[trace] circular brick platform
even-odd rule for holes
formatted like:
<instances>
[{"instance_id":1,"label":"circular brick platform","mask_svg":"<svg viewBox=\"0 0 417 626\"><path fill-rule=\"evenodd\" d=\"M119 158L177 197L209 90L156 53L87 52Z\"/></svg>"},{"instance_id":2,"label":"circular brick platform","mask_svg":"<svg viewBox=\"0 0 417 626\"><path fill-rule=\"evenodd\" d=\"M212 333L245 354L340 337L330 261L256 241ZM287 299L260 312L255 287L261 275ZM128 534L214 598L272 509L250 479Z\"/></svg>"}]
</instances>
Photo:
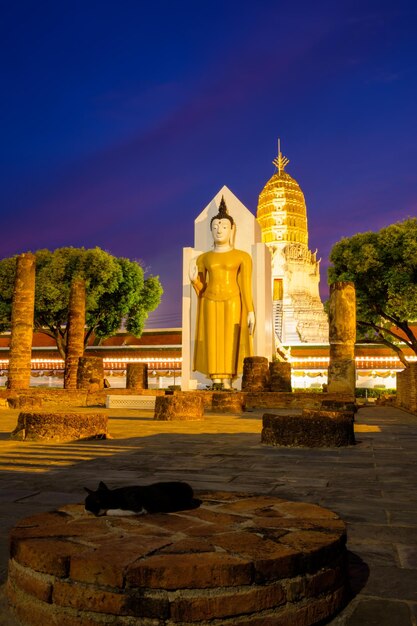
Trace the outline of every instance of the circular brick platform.
<instances>
[{"instance_id":1,"label":"circular brick platform","mask_svg":"<svg viewBox=\"0 0 417 626\"><path fill-rule=\"evenodd\" d=\"M9 571L7 591L10 604L23 625L37 626L45 624L57 626L138 625L150 626L200 624L244 626L302 626L315 624L341 609L347 598L345 524L332 512L315 505L291 502L271 497L218 492L199 494L204 503L199 509L173 514L155 514L136 517L93 517L85 513L81 505L70 505L59 510L23 519L11 532Z\"/></svg>"}]
</instances>

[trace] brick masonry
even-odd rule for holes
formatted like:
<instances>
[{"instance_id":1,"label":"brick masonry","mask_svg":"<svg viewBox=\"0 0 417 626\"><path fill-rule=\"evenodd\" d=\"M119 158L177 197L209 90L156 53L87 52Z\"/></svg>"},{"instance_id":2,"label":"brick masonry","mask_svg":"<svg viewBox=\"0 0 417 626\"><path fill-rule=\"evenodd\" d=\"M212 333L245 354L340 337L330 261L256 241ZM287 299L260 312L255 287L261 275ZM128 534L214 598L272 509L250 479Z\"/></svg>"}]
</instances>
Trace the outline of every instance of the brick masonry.
<instances>
[{"instance_id":1,"label":"brick masonry","mask_svg":"<svg viewBox=\"0 0 417 626\"><path fill-rule=\"evenodd\" d=\"M138 391L127 389L103 389L97 391L32 388L27 390L15 391L0 388L0 399L13 399L16 408L27 406L41 406L45 408L58 404L62 407L67 406L105 406L107 395L135 395ZM353 394L304 392L221 392L223 397L236 395L237 401L230 400L231 413L235 413L238 403L249 409L260 408L273 408L320 409L324 401L354 403L354 398ZM220 393L212 391L192 391L188 392L174 391L173 395L197 396L202 398L205 410L212 411L216 410L216 402L213 403L213 396ZM143 389L141 395L165 396L165 390ZM221 401L224 407L229 402L225 399Z\"/></svg>"},{"instance_id":2,"label":"brick masonry","mask_svg":"<svg viewBox=\"0 0 417 626\"><path fill-rule=\"evenodd\" d=\"M55 412L42 411L32 412L23 411L19 414L17 426L11 435L12 439L22 440L41 441L62 442L93 438L106 438L108 434L108 416L103 412L74 412L76 411L67 412L63 411Z\"/></svg>"},{"instance_id":3,"label":"brick masonry","mask_svg":"<svg viewBox=\"0 0 417 626\"><path fill-rule=\"evenodd\" d=\"M22 389L29 388L30 382L31 360L31 352L33 332L34 307L35 295L35 271L36 259L32 253L24 253L17 257L16 271L13 298L11 325L11 333L8 376L7 385L9 389Z\"/></svg>"},{"instance_id":4,"label":"brick masonry","mask_svg":"<svg viewBox=\"0 0 417 626\"><path fill-rule=\"evenodd\" d=\"M400 372L397 372L397 384L396 405L413 413L417 413L417 363L410 363L409 366Z\"/></svg>"},{"instance_id":5,"label":"brick masonry","mask_svg":"<svg viewBox=\"0 0 417 626\"><path fill-rule=\"evenodd\" d=\"M199 509L170 514L156 514L134 517L94 517L85 513L81 505L68 505L57 511L39 514L23 520L11 530L9 570L7 589L10 606L23 625L34 626L49 624L69 626L92 626L104 624L159 626L196 624L309 626L329 617L342 608L348 597L345 524L337 515L316 505L295 503L269 496L253 496L221 492L198 493L203 502Z\"/></svg>"},{"instance_id":6,"label":"brick masonry","mask_svg":"<svg viewBox=\"0 0 417 626\"><path fill-rule=\"evenodd\" d=\"M246 357L244 360L242 382L242 391L252 392L265 391L269 391L270 385L269 363L267 357Z\"/></svg>"},{"instance_id":7,"label":"brick masonry","mask_svg":"<svg viewBox=\"0 0 417 626\"><path fill-rule=\"evenodd\" d=\"M103 360L101 357L91 356L83 356L78 358L77 381L77 389L82 389L88 391L97 391L104 388L104 375Z\"/></svg>"},{"instance_id":8,"label":"brick masonry","mask_svg":"<svg viewBox=\"0 0 417 626\"><path fill-rule=\"evenodd\" d=\"M74 278L71 284L68 311L68 320L67 343L64 377L64 389L77 389L77 378L79 358L83 356L84 350L84 340L86 312L86 281L80 278Z\"/></svg>"},{"instance_id":9,"label":"brick masonry","mask_svg":"<svg viewBox=\"0 0 417 626\"><path fill-rule=\"evenodd\" d=\"M279 446L296 447L336 447L354 445L355 441L354 430L354 413L349 411L310 410L304 409L301 415L284 415L264 414L261 441L266 444Z\"/></svg>"},{"instance_id":10,"label":"brick masonry","mask_svg":"<svg viewBox=\"0 0 417 626\"><path fill-rule=\"evenodd\" d=\"M148 367L147 363L130 363L127 365L126 378L126 389L138 391L139 390L148 389Z\"/></svg>"},{"instance_id":11,"label":"brick masonry","mask_svg":"<svg viewBox=\"0 0 417 626\"><path fill-rule=\"evenodd\" d=\"M187 421L200 420L204 419L204 406L203 399L197 394L190 394L179 392L181 393L156 398L154 420L171 421L176 420L183 421Z\"/></svg>"}]
</instances>

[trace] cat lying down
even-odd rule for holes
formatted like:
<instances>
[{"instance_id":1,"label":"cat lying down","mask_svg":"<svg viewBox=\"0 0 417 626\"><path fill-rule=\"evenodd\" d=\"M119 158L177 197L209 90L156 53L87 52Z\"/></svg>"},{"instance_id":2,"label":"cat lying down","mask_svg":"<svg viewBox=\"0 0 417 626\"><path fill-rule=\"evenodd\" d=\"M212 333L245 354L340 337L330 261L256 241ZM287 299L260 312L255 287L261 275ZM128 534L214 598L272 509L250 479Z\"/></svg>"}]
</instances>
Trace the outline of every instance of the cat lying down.
<instances>
[{"instance_id":1,"label":"cat lying down","mask_svg":"<svg viewBox=\"0 0 417 626\"><path fill-rule=\"evenodd\" d=\"M97 516L106 515L139 515L147 513L166 513L198 508L202 504L200 500L194 498L192 486L184 482L159 482L144 486L129 486L114 489L110 489L101 481L96 491L85 488L88 494L85 500L85 510Z\"/></svg>"}]
</instances>

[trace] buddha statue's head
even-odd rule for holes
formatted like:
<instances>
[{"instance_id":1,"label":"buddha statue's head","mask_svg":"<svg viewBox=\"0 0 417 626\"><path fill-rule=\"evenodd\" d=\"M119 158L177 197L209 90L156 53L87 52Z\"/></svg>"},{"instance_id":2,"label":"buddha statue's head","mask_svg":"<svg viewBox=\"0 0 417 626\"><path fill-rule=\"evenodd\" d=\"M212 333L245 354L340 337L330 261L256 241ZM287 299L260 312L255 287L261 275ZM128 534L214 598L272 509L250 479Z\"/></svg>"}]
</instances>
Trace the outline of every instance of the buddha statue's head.
<instances>
[{"instance_id":1,"label":"buddha statue's head","mask_svg":"<svg viewBox=\"0 0 417 626\"><path fill-rule=\"evenodd\" d=\"M228 213L226 204L222 195L218 213L211 219L210 226L213 238L215 244L223 245L228 244L233 245L235 226L233 218Z\"/></svg>"}]
</instances>

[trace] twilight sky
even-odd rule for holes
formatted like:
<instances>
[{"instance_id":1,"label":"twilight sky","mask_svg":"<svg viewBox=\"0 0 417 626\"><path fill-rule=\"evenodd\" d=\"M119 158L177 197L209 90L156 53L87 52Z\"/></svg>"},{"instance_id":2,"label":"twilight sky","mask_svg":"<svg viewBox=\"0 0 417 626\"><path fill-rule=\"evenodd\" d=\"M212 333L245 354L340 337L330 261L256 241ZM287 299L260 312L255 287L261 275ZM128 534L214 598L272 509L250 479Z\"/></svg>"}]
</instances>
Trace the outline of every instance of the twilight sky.
<instances>
[{"instance_id":1,"label":"twilight sky","mask_svg":"<svg viewBox=\"0 0 417 626\"><path fill-rule=\"evenodd\" d=\"M342 237L379 228L417 214L417 4L415 0L211 0L207 2L174 0L1 0L0 9L1 96L0 100L1 162L0 172L1 258L29 250L67 246L102 247L113 254L141 260L149 273L159 275L165 290L162 304L150 318L150 327L168 327L181 325L181 248L193 245L193 220L224 184L255 214L259 192L275 170L271 162L276 155L279 135L283 152L291 161L286 171L298 181L306 197L311 249L318 249L322 262L322 294L326 294L327 258L332 245Z\"/></svg>"}]
</instances>

